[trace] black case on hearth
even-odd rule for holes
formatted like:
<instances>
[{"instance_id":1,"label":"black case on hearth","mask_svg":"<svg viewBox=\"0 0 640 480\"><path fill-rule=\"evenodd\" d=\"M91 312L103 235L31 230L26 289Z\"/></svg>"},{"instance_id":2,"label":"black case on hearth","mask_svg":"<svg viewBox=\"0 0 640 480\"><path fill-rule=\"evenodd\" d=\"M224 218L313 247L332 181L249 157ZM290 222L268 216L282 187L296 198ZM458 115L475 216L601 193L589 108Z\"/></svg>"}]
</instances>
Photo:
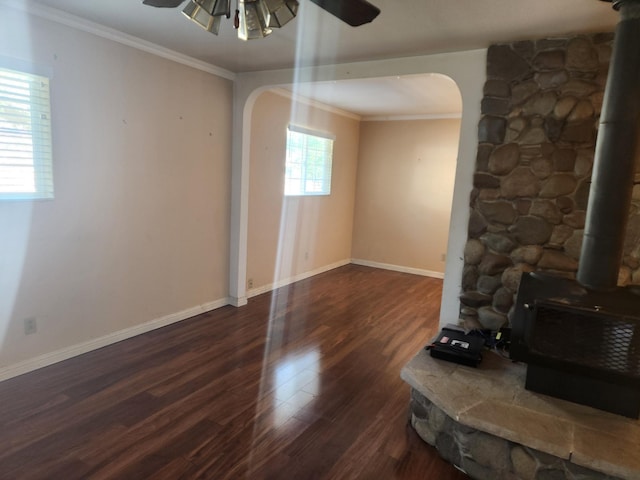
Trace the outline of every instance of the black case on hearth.
<instances>
[{"instance_id":1,"label":"black case on hearth","mask_svg":"<svg viewBox=\"0 0 640 480\"><path fill-rule=\"evenodd\" d=\"M482 337L466 334L462 329L447 327L443 328L434 341L425 347L430 353L432 357L456 363L474 367L478 366L482 359L482 350L484 349L485 341Z\"/></svg>"}]
</instances>

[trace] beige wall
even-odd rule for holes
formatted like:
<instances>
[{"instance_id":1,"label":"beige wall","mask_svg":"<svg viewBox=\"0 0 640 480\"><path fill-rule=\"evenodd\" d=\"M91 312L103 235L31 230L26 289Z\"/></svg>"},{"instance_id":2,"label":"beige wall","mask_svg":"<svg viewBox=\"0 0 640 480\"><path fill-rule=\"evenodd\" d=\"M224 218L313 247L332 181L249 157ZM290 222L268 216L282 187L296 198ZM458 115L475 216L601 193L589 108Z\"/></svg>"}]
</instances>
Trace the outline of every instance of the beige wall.
<instances>
[{"instance_id":1,"label":"beige wall","mask_svg":"<svg viewBox=\"0 0 640 480\"><path fill-rule=\"evenodd\" d=\"M251 127L247 268L247 279L253 283L250 289L259 290L339 262L348 261L351 256L354 200L360 121L302 103L294 103L286 96L266 91L256 101L253 109ZM335 134L331 196L284 197L284 169L286 150L286 129L290 123L316 130Z\"/></svg>"},{"instance_id":2,"label":"beige wall","mask_svg":"<svg viewBox=\"0 0 640 480\"><path fill-rule=\"evenodd\" d=\"M37 202L0 202L0 367L63 349L228 297L229 215L232 82L86 33L9 10L0 13L0 56L23 59L52 69L52 93L55 200ZM38 333L24 336L23 319L37 317Z\"/></svg>"},{"instance_id":3,"label":"beige wall","mask_svg":"<svg viewBox=\"0 0 640 480\"><path fill-rule=\"evenodd\" d=\"M443 273L445 264L441 256L446 253L457 155L460 132L460 119L440 120L388 121L361 122L357 188L352 255L354 259L420 270L430 273Z\"/></svg>"}]
</instances>

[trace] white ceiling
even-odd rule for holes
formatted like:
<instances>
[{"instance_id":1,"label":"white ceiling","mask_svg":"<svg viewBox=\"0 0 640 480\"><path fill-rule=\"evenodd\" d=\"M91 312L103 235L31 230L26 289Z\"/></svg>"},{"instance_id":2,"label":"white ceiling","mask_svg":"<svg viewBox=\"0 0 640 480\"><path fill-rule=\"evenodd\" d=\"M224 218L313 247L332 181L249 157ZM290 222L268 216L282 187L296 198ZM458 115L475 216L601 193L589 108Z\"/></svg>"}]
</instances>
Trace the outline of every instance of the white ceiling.
<instances>
[{"instance_id":1,"label":"white ceiling","mask_svg":"<svg viewBox=\"0 0 640 480\"><path fill-rule=\"evenodd\" d=\"M424 75L410 75L357 80L347 80L298 84L286 87L291 93L345 110L370 120L377 120L405 118L407 119L436 117L441 118L452 118L459 117L462 111L462 101L459 90L455 82L447 76L439 74L428 74Z\"/></svg>"},{"instance_id":2,"label":"white ceiling","mask_svg":"<svg viewBox=\"0 0 640 480\"><path fill-rule=\"evenodd\" d=\"M372 23L355 28L343 23L308 0L301 0L298 17L266 38L244 42L238 39L232 27L232 20L225 21L218 36L207 33L181 15L181 7L174 9L161 9L143 5L141 0L0 0L0 5L4 3L41 4L116 30L235 73L313 65L324 65L482 48L495 43L583 32L611 31L619 20L610 3L592 0L368 0L381 9L381 13ZM439 76L424 77L379 79L380 82L324 84L311 91L300 93L365 116L389 115L389 109L374 107L396 101L395 114L416 115L428 113L451 113L453 106L442 106L442 98L450 94L451 86ZM442 86L446 90L440 94L438 89Z\"/></svg>"}]
</instances>

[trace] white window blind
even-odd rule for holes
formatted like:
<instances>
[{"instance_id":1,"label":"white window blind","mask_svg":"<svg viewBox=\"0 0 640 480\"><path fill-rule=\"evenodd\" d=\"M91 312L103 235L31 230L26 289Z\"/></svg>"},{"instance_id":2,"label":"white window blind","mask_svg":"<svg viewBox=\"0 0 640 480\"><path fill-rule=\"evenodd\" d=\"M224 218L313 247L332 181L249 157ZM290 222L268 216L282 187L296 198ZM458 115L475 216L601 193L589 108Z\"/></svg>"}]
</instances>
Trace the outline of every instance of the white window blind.
<instances>
[{"instance_id":1,"label":"white window blind","mask_svg":"<svg viewBox=\"0 0 640 480\"><path fill-rule=\"evenodd\" d=\"M331 191L332 159L334 136L290 125L287 131L287 139L285 177L285 195L289 196L312 195L329 195Z\"/></svg>"},{"instance_id":2,"label":"white window blind","mask_svg":"<svg viewBox=\"0 0 640 480\"><path fill-rule=\"evenodd\" d=\"M0 199L34 199L53 198L52 152L51 141L51 120L49 86L48 77L8 69L0 68Z\"/></svg>"}]
</instances>

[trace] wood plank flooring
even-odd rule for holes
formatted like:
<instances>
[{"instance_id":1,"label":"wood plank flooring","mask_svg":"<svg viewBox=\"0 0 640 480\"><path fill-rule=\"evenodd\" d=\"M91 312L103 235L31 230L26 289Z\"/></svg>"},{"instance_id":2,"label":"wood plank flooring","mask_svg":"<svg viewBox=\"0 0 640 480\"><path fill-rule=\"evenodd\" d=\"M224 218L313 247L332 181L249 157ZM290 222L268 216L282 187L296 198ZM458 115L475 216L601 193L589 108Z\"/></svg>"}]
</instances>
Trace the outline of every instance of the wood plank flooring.
<instances>
[{"instance_id":1,"label":"wood plank flooring","mask_svg":"<svg viewBox=\"0 0 640 480\"><path fill-rule=\"evenodd\" d=\"M442 282L436 279L349 265L254 298L244 308L225 307L22 376L0 383L0 480L11 479L413 479L461 480L468 478L439 457L437 451L420 440L407 423L409 388L399 377L400 369L437 331Z\"/></svg>"}]
</instances>

